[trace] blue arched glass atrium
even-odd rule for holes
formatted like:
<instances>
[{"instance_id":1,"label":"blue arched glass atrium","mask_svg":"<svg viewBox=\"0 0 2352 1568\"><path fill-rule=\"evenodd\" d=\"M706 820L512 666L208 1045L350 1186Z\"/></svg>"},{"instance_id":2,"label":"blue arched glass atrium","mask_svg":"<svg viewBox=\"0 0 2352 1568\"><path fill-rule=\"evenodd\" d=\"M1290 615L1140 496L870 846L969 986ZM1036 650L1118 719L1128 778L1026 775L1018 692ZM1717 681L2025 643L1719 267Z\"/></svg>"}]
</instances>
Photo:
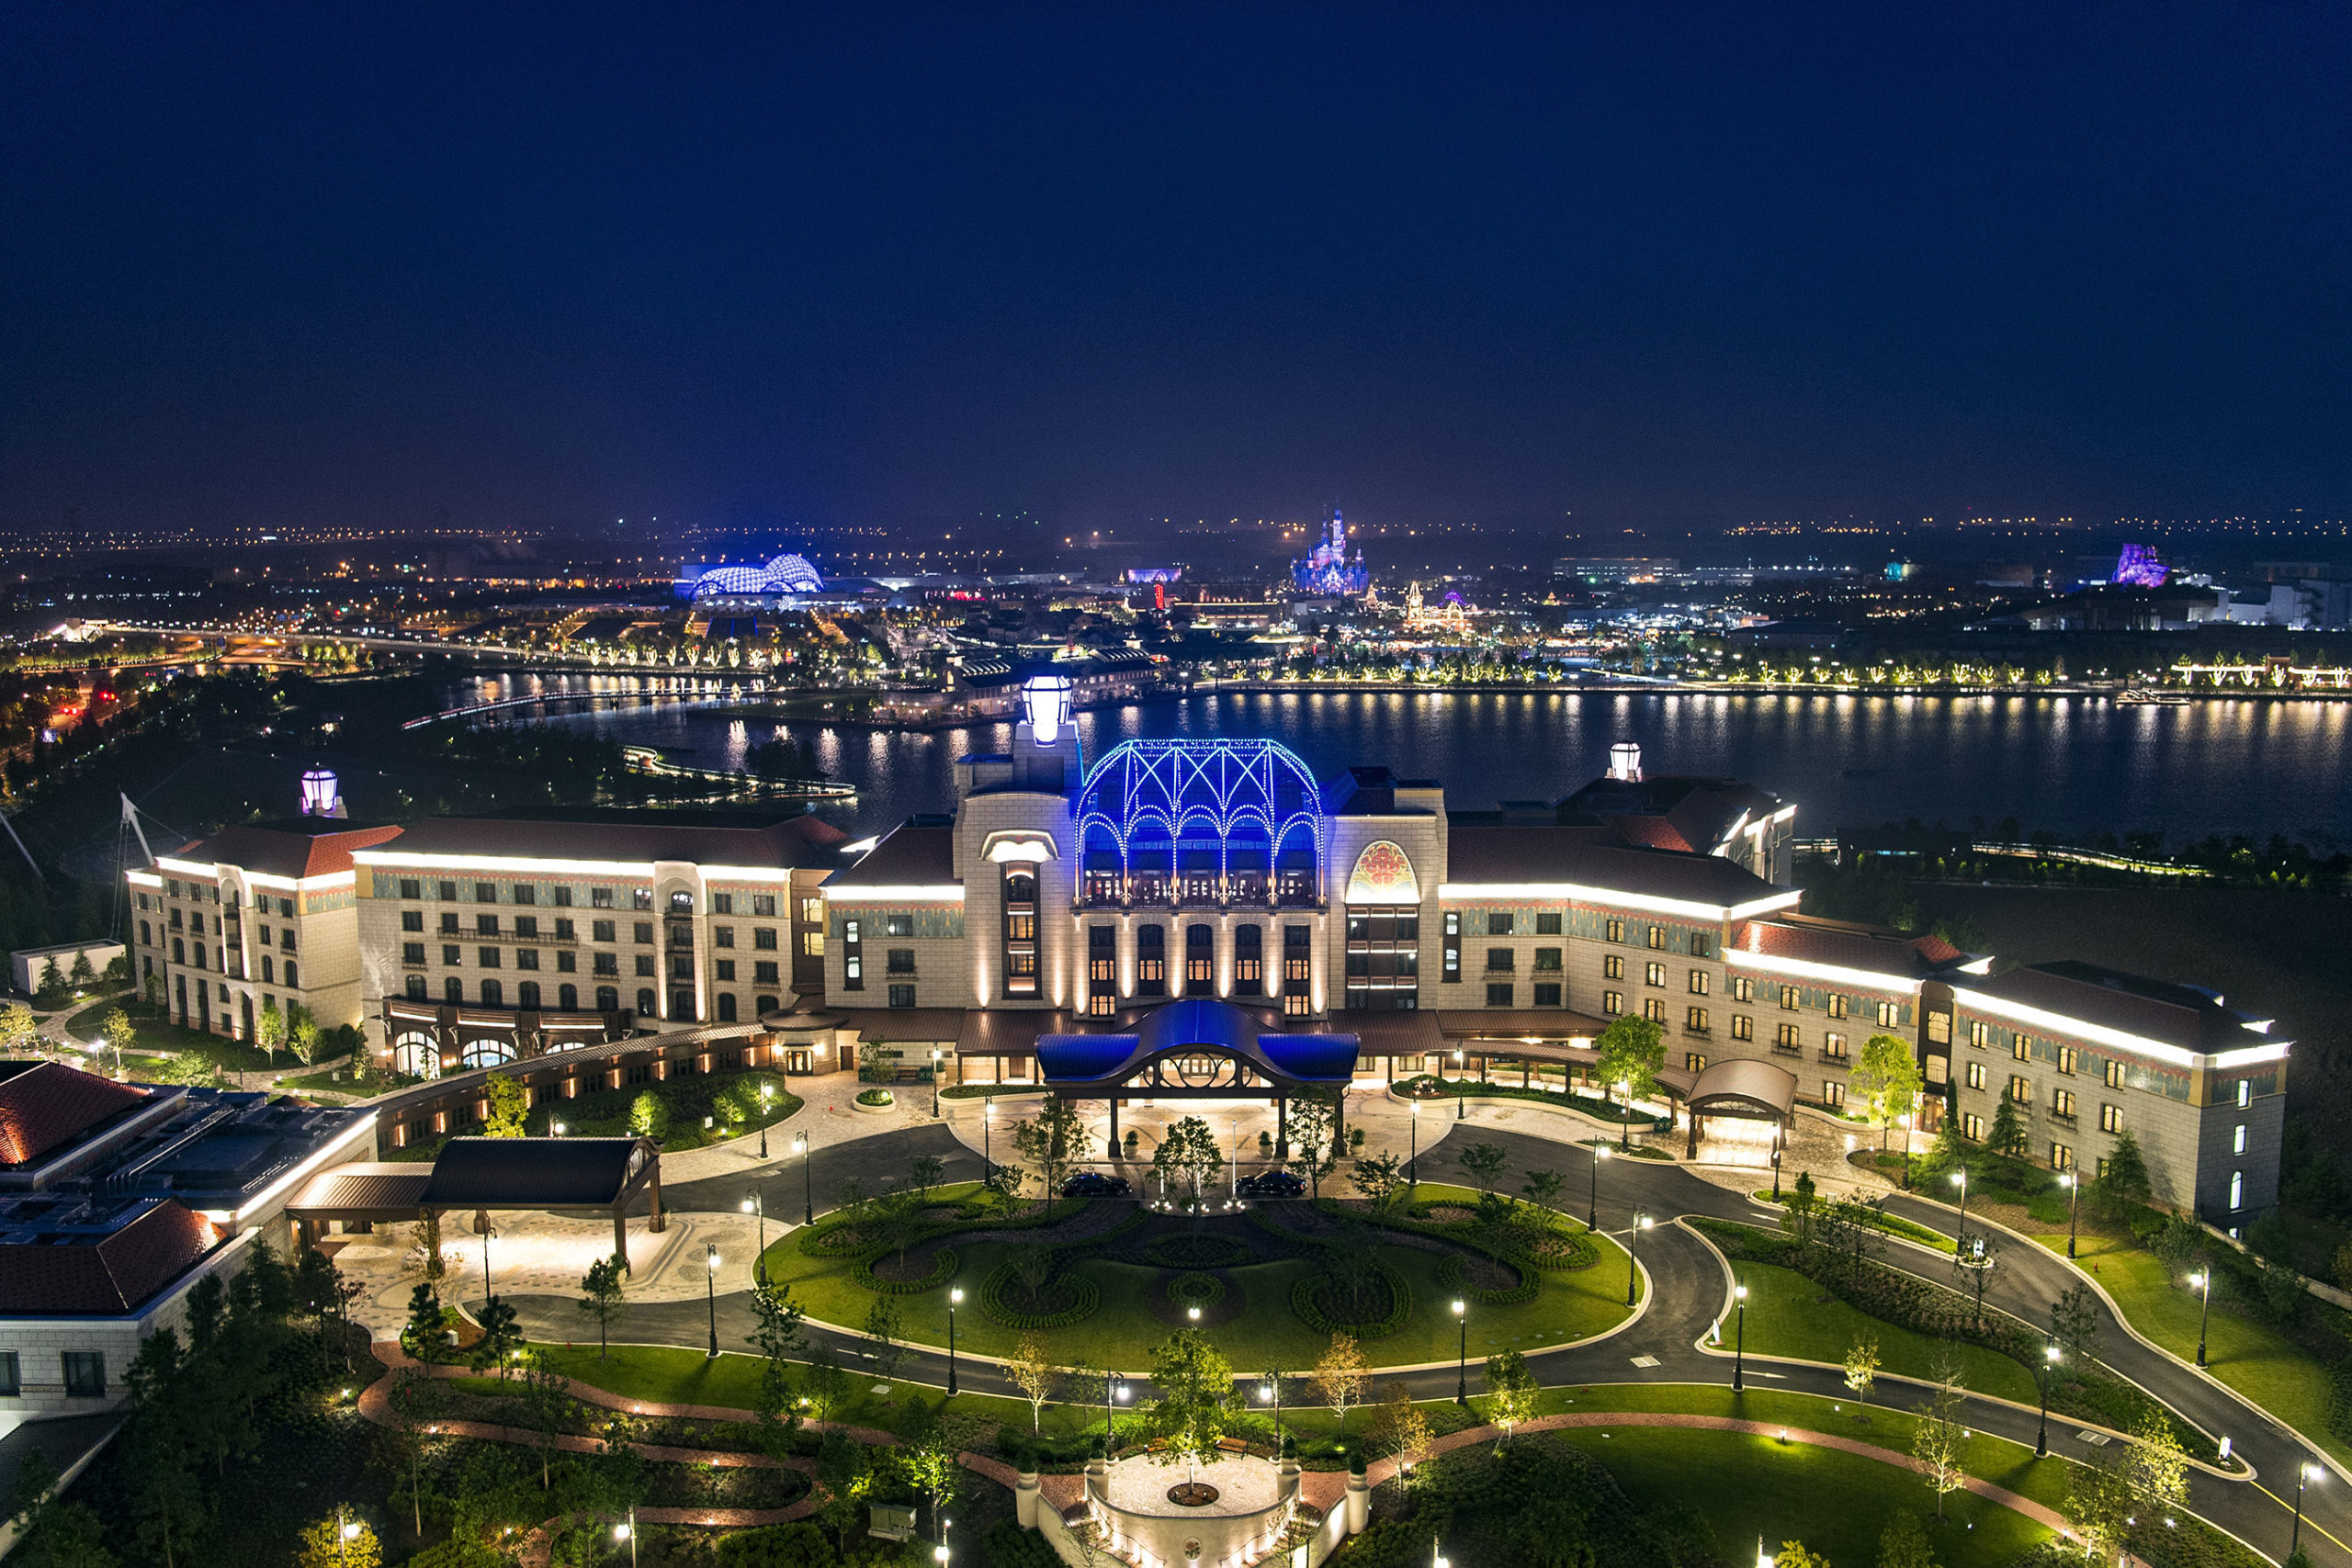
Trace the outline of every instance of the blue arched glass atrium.
<instances>
[{"instance_id":1,"label":"blue arched glass atrium","mask_svg":"<svg viewBox=\"0 0 2352 1568\"><path fill-rule=\"evenodd\" d=\"M1314 906L1319 899L1325 832L1316 783L1305 764L1286 748L1267 739L1128 740L1104 756L1089 773L1076 806L1081 857L1080 899L1090 906Z\"/></svg>"}]
</instances>

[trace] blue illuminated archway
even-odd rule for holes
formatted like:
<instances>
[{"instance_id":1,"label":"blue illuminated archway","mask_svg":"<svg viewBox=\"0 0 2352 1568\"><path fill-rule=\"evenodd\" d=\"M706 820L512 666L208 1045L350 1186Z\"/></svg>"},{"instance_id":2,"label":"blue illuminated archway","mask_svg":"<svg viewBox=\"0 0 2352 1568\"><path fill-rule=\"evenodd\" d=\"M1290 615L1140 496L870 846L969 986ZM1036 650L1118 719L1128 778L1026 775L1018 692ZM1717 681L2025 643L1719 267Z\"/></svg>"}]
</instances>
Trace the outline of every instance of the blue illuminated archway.
<instances>
[{"instance_id":1,"label":"blue illuminated archway","mask_svg":"<svg viewBox=\"0 0 2352 1568\"><path fill-rule=\"evenodd\" d=\"M1281 878L1294 893L1317 897L1326 837L1317 788L1305 763L1287 749L1268 739L1127 740L1102 757L1090 772L1074 807L1090 886L1099 888L1115 875L1121 896L1141 902L1198 901L1198 888L1213 880L1216 898L1263 897Z\"/></svg>"}]
</instances>

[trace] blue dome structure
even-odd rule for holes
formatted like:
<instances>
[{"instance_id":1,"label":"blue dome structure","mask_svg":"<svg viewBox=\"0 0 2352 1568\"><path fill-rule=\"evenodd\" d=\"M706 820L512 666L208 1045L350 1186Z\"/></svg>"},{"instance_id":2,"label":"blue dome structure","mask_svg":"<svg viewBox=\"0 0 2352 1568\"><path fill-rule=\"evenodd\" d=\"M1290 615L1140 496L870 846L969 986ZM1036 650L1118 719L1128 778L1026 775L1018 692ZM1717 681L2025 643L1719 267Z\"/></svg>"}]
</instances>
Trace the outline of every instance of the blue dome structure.
<instances>
[{"instance_id":1,"label":"blue dome structure","mask_svg":"<svg viewBox=\"0 0 2352 1568\"><path fill-rule=\"evenodd\" d=\"M708 568L681 580L677 589L682 596L695 600L708 595L750 596L820 592L825 588L821 576L803 556L789 553L777 555L762 565L723 565Z\"/></svg>"}]
</instances>

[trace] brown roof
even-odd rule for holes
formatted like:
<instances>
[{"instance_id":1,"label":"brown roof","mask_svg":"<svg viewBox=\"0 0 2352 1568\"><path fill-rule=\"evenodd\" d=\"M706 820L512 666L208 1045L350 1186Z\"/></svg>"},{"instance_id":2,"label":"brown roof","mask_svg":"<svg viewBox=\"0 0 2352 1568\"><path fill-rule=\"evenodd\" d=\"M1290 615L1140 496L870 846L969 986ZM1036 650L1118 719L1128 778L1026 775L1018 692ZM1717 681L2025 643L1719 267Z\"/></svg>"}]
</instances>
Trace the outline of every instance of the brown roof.
<instances>
[{"instance_id":1,"label":"brown roof","mask_svg":"<svg viewBox=\"0 0 2352 1568\"><path fill-rule=\"evenodd\" d=\"M826 887L853 890L860 886L950 886L958 883L953 860L953 828L910 822L902 824L883 836L873 850L852 865L835 873L826 883Z\"/></svg>"},{"instance_id":2,"label":"brown roof","mask_svg":"<svg viewBox=\"0 0 2352 1568\"><path fill-rule=\"evenodd\" d=\"M136 1309L210 1250L220 1238L211 1224L174 1199L164 1199L101 1239L42 1237L0 1244L0 1313L118 1315Z\"/></svg>"},{"instance_id":3,"label":"brown roof","mask_svg":"<svg viewBox=\"0 0 2352 1568\"><path fill-rule=\"evenodd\" d=\"M352 851L376 846L401 836L402 829L396 825L350 829L326 827L335 818L315 818L322 826L314 831L300 826L237 825L184 848L170 858L201 863L212 863L289 878L321 876L353 870Z\"/></svg>"},{"instance_id":4,"label":"brown roof","mask_svg":"<svg viewBox=\"0 0 2352 1568\"><path fill-rule=\"evenodd\" d=\"M1474 1039L1517 1041L1529 1037L1597 1036L1608 1027L1605 1019L1564 1010L1493 1009L1486 1010L1442 1010L1436 1014L1441 1030L1449 1041Z\"/></svg>"},{"instance_id":5,"label":"brown roof","mask_svg":"<svg viewBox=\"0 0 2352 1568\"><path fill-rule=\"evenodd\" d=\"M2205 991L2074 961L2064 961L2012 970L1996 977L1969 982L1969 987L2068 1018L2124 1032L2202 1054L2282 1042L2281 1036L2264 1034L2245 1028L2245 1016L2225 1007Z\"/></svg>"},{"instance_id":6,"label":"brown roof","mask_svg":"<svg viewBox=\"0 0 2352 1568\"><path fill-rule=\"evenodd\" d=\"M23 1168L97 1127L153 1101L151 1091L106 1079L55 1062L41 1062L0 1081L0 1166Z\"/></svg>"},{"instance_id":7,"label":"brown roof","mask_svg":"<svg viewBox=\"0 0 2352 1568\"><path fill-rule=\"evenodd\" d=\"M957 1038L957 1055L1023 1056L1034 1055L1038 1035L1079 1032L1071 1014L1062 1010L1002 1010L976 1008L965 1010Z\"/></svg>"},{"instance_id":8,"label":"brown roof","mask_svg":"<svg viewBox=\"0 0 2352 1568\"><path fill-rule=\"evenodd\" d=\"M1733 936L1731 950L1844 967L1905 979L1916 979L1935 966L1918 945L1893 932L1848 923L1817 920L1800 916L1779 916L1743 921Z\"/></svg>"},{"instance_id":9,"label":"brown roof","mask_svg":"<svg viewBox=\"0 0 2352 1568\"><path fill-rule=\"evenodd\" d=\"M1713 1062L1699 1073L1683 1095L1692 1110L1702 1112L1711 1110L1711 1102L1740 1101L1771 1111L1785 1120L1792 1112L1797 1084L1795 1076L1770 1062L1748 1058L1730 1058Z\"/></svg>"},{"instance_id":10,"label":"brown roof","mask_svg":"<svg viewBox=\"0 0 2352 1568\"><path fill-rule=\"evenodd\" d=\"M325 1171L313 1178L286 1207L290 1214L364 1211L413 1213L419 1210L433 1171L429 1166L413 1163L400 1165L351 1164Z\"/></svg>"},{"instance_id":11,"label":"brown roof","mask_svg":"<svg viewBox=\"0 0 2352 1568\"><path fill-rule=\"evenodd\" d=\"M394 853L644 863L666 860L699 864L784 869L837 864L836 846L847 840L847 834L814 817L799 817L763 827L708 827L649 820L561 821L427 818L406 830Z\"/></svg>"},{"instance_id":12,"label":"brown roof","mask_svg":"<svg viewBox=\"0 0 2352 1568\"><path fill-rule=\"evenodd\" d=\"M1437 1052L1446 1048L1439 1026L1439 1015L1430 1011L1412 1011L1342 1010L1333 1012L1328 1032L1356 1034L1362 1057L1385 1057Z\"/></svg>"},{"instance_id":13,"label":"brown roof","mask_svg":"<svg viewBox=\"0 0 2352 1568\"><path fill-rule=\"evenodd\" d=\"M1601 890L1652 896L1727 908L1784 892L1724 857L1611 844L1598 838L1592 829L1576 827L1454 825L1448 829L1448 883L1521 884L1566 880Z\"/></svg>"},{"instance_id":14,"label":"brown roof","mask_svg":"<svg viewBox=\"0 0 2352 1568\"><path fill-rule=\"evenodd\" d=\"M917 1008L908 1009L867 1008L843 1010L848 1026L858 1031L862 1040L868 1043L944 1043L958 1041L962 1034L967 1010L946 1008Z\"/></svg>"}]
</instances>

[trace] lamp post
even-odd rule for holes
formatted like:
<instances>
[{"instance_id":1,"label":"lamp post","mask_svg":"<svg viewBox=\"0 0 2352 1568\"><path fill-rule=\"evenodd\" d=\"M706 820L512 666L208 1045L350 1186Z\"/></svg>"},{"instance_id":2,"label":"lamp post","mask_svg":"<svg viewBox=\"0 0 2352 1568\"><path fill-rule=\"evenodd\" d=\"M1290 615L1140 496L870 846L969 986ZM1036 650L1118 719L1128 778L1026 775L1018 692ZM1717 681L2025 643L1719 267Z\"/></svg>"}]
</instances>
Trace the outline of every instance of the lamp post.
<instances>
[{"instance_id":1,"label":"lamp post","mask_svg":"<svg viewBox=\"0 0 2352 1568\"><path fill-rule=\"evenodd\" d=\"M2207 1327L2210 1317L2211 1271L2210 1267L2189 1275L2187 1280L2191 1287L2199 1290L2201 1298L2199 1336L2195 1364L2201 1369L2207 1366Z\"/></svg>"},{"instance_id":2,"label":"lamp post","mask_svg":"<svg viewBox=\"0 0 2352 1568\"><path fill-rule=\"evenodd\" d=\"M493 1227L485 1223L482 1234L485 1292L486 1300L494 1302L495 1297L492 1288L490 1245L496 1233Z\"/></svg>"},{"instance_id":3,"label":"lamp post","mask_svg":"<svg viewBox=\"0 0 2352 1568\"><path fill-rule=\"evenodd\" d=\"M1431 1568L1451 1568L1449 1560L1440 1554L1438 1541L1433 1539L1432 1543L1432 1552Z\"/></svg>"},{"instance_id":4,"label":"lamp post","mask_svg":"<svg viewBox=\"0 0 2352 1568\"><path fill-rule=\"evenodd\" d=\"M931 1052L931 1077L932 1098L931 1113L934 1120L940 1117L939 1084L941 1052L935 1045Z\"/></svg>"},{"instance_id":5,"label":"lamp post","mask_svg":"<svg viewBox=\"0 0 2352 1568\"><path fill-rule=\"evenodd\" d=\"M2308 1481L2320 1479L2323 1473L2319 1465L2306 1461L2299 1461L2293 1530L2290 1539L2290 1559L2293 1557L2299 1547L2304 1486Z\"/></svg>"},{"instance_id":6,"label":"lamp post","mask_svg":"<svg viewBox=\"0 0 2352 1568\"><path fill-rule=\"evenodd\" d=\"M1772 1197L1775 1203L1781 1200L1781 1179L1782 1162L1782 1154L1785 1144L1786 1124L1776 1122L1771 1157L1773 1179Z\"/></svg>"},{"instance_id":7,"label":"lamp post","mask_svg":"<svg viewBox=\"0 0 2352 1568\"><path fill-rule=\"evenodd\" d=\"M2070 1193L2069 1218L2069 1232L2066 1256L2071 1259L2076 1256L2076 1242L2080 1184L2077 1175L2071 1170L2058 1174L2056 1179L2061 1185L2068 1189Z\"/></svg>"},{"instance_id":8,"label":"lamp post","mask_svg":"<svg viewBox=\"0 0 2352 1568\"><path fill-rule=\"evenodd\" d=\"M813 1153L806 1132L794 1134L793 1153L804 1156L804 1224L813 1224Z\"/></svg>"},{"instance_id":9,"label":"lamp post","mask_svg":"<svg viewBox=\"0 0 2352 1568\"><path fill-rule=\"evenodd\" d=\"M1901 1186L1904 1190L1909 1190L1910 1158L1912 1152L1912 1116L1907 1112L1897 1117L1897 1123L1905 1133L1905 1146L1902 1170Z\"/></svg>"},{"instance_id":10,"label":"lamp post","mask_svg":"<svg viewBox=\"0 0 2352 1568\"><path fill-rule=\"evenodd\" d=\"M550 1132L553 1138L560 1139L565 1135L566 1130L566 1124L560 1121L550 1122Z\"/></svg>"},{"instance_id":11,"label":"lamp post","mask_svg":"<svg viewBox=\"0 0 2352 1568\"><path fill-rule=\"evenodd\" d=\"M1736 1285L1735 1292L1736 1320L1735 1371L1732 1387L1736 1393L1744 1390L1744 1327L1745 1309L1748 1288L1743 1282Z\"/></svg>"},{"instance_id":12,"label":"lamp post","mask_svg":"<svg viewBox=\"0 0 2352 1568\"><path fill-rule=\"evenodd\" d=\"M1604 1142L1596 1142L1590 1147L1592 1158L1589 1184L1588 1226L1589 1232L1597 1231L1597 1193L1598 1173L1601 1163L1610 1156L1611 1151Z\"/></svg>"},{"instance_id":13,"label":"lamp post","mask_svg":"<svg viewBox=\"0 0 2352 1568\"><path fill-rule=\"evenodd\" d=\"M1466 1093L1458 1090L1455 1096L1457 1106L1457 1121L1463 1120L1466 1115ZM1464 1059L1463 1051L1457 1049L1453 1054L1455 1066L1457 1069L1457 1081L1464 1081L1461 1077Z\"/></svg>"},{"instance_id":14,"label":"lamp post","mask_svg":"<svg viewBox=\"0 0 2352 1568\"><path fill-rule=\"evenodd\" d=\"M630 1506L627 1522L616 1524L613 1532L616 1540L627 1540L629 1545L631 1565L635 1568L637 1558L636 1533L634 1528L634 1506Z\"/></svg>"},{"instance_id":15,"label":"lamp post","mask_svg":"<svg viewBox=\"0 0 2352 1568\"><path fill-rule=\"evenodd\" d=\"M348 1519L345 1516L345 1507L338 1506L337 1551L339 1563L347 1563L349 1545L360 1533L361 1526L357 1521Z\"/></svg>"},{"instance_id":16,"label":"lamp post","mask_svg":"<svg viewBox=\"0 0 2352 1568\"><path fill-rule=\"evenodd\" d=\"M1123 1402L1128 1397L1127 1384L1114 1372L1105 1372L1106 1457L1114 1446L1115 1435L1114 1399Z\"/></svg>"},{"instance_id":17,"label":"lamp post","mask_svg":"<svg viewBox=\"0 0 2352 1568\"><path fill-rule=\"evenodd\" d=\"M754 1189L741 1203L741 1212L753 1213L757 1217L759 1243L759 1251L755 1260L753 1278L755 1282L764 1278L764 1253L765 1249L763 1201L758 1190Z\"/></svg>"},{"instance_id":18,"label":"lamp post","mask_svg":"<svg viewBox=\"0 0 2352 1568\"><path fill-rule=\"evenodd\" d=\"M1626 1102L1624 1110L1628 1112L1632 1111L1630 1079L1620 1079L1615 1087ZM1629 1150L1630 1120L1621 1120L1621 1150Z\"/></svg>"},{"instance_id":19,"label":"lamp post","mask_svg":"<svg viewBox=\"0 0 2352 1568\"><path fill-rule=\"evenodd\" d=\"M2035 1451L2037 1458L2048 1456L2047 1424L2050 1387L2062 1354L2061 1348L2054 1342L2045 1346L2044 1364L2040 1370L2040 1417Z\"/></svg>"},{"instance_id":20,"label":"lamp post","mask_svg":"<svg viewBox=\"0 0 2352 1568\"><path fill-rule=\"evenodd\" d=\"M993 1175L992 1145L992 1127L994 1106L993 1096L984 1092L984 1168L989 1174Z\"/></svg>"},{"instance_id":21,"label":"lamp post","mask_svg":"<svg viewBox=\"0 0 2352 1568\"><path fill-rule=\"evenodd\" d=\"M714 1359L719 1354L716 1328L715 1305L715 1279L722 1258L714 1245L707 1244L707 1295L708 1309L709 1337L707 1359Z\"/></svg>"},{"instance_id":22,"label":"lamp post","mask_svg":"<svg viewBox=\"0 0 2352 1568\"><path fill-rule=\"evenodd\" d=\"M1268 1371L1263 1376L1260 1389L1261 1398L1272 1404L1276 1454L1277 1461L1282 1457L1280 1381L1283 1374L1279 1367Z\"/></svg>"},{"instance_id":23,"label":"lamp post","mask_svg":"<svg viewBox=\"0 0 2352 1568\"><path fill-rule=\"evenodd\" d=\"M1457 1405L1466 1408L1466 1303L1461 1299L1454 1299L1451 1305L1457 1319L1460 1334L1457 1367Z\"/></svg>"},{"instance_id":24,"label":"lamp post","mask_svg":"<svg viewBox=\"0 0 2352 1568\"><path fill-rule=\"evenodd\" d=\"M1408 1185L1418 1186L1418 1132L1421 1111L1421 1104L1417 1099L1411 1106L1410 1133L1410 1155L1407 1170Z\"/></svg>"},{"instance_id":25,"label":"lamp post","mask_svg":"<svg viewBox=\"0 0 2352 1568\"><path fill-rule=\"evenodd\" d=\"M959 1392L958 1385L956 1346L956 1310L963 1298L964 1292L959 1287L951 1289L949 1295L948 1316L948 1372L946 1387L947 1393L951 1398Z\"/></svg>"},{"instance_id":26,"label":"lamp post","mask_svg":"<svg viewBox=\"0 0 2352 1568\"><path fill-rule=\"evenodd\" d=\"M1630 1307L1635 1303L1638 1271L1635 1252L1639 1232L1652 1226L1652 1220L1645 1213L1637 1212L1628 1232L1628 1247L1629 1270L1626 1305Z\"/></svg>"},{"instance_id":27,"label":"lamp post","mask_svg":"<svg viewBox=\"0 0 2352 1568\"><path fill-rule=\"evenodd\" d=\"M1968 1198L1968 1171L1964 1166L1951 1175L1950 1180L1960 1189L1961 1198L1959 1231L1965 1235L1965 1221Z\"/></svg>"},{"instance_id":28,"label":"lamp post","mask_svg":"<svg viewBox=\"0 0 2352 1568\"><path fill-rule=\"evenodd\" d=\"M761 1112L762 1116L760 1156L764 1162L769 1156L767 1114L768 1104L773 1095L773 1085L763 1082L760 1088Z\"/></svg>"}]
</instances>

